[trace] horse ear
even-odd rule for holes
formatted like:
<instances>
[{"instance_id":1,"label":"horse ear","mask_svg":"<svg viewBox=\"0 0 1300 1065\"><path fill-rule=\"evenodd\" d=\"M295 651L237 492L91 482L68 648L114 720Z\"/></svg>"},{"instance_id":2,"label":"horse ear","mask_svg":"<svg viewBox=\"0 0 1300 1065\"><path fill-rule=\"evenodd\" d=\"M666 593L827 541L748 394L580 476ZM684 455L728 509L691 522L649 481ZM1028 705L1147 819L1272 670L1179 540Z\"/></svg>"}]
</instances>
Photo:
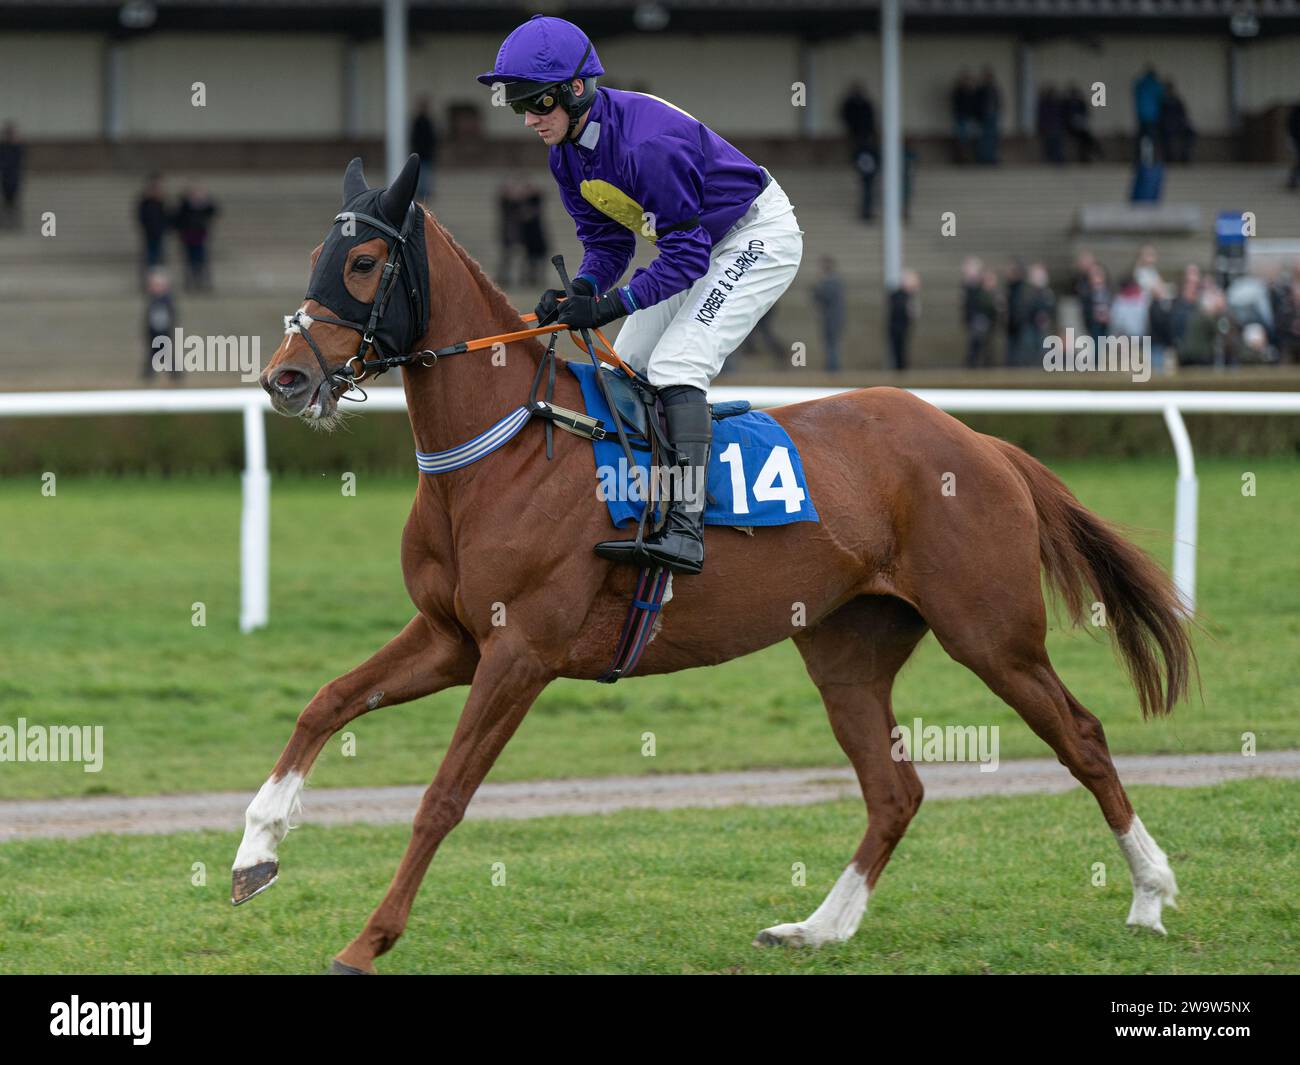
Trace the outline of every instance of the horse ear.
<instances>
[{"instance_id":1,"label":"horse ear","mask_svg":"<svg viewBox=\"0 0 1300 1065\"><path fill-rule=\"evenodd\" d=\"M354 157L349 164L345 172L343 186L343 204L345 205L350 202L358 195L367 191L368 187L364 178L362 160L358 157Z\"/></svg>"},{"instance_id":2,"label":"horse ear","mask_svg":"<svg viewBox=\"0 0 1300 1065\"><path fill-rule=\"evenodd\" d=\"M383 216L394 226L401 226L415 193L418 181L420 161L418 155L412 154L409 158L399 174L380 197L379 208Z\"/></svg>"}]
</instances>

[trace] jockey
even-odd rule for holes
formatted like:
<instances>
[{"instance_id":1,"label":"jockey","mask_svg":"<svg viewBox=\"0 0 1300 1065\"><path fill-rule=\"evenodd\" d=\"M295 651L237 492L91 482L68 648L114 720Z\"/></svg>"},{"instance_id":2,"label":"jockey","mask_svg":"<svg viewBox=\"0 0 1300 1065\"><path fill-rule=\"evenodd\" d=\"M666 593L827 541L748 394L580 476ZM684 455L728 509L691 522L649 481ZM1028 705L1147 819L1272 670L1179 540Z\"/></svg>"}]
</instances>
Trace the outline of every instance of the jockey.
<instances>
[{"instance_id":1,"label":"jockey","mask_svg":"<svg viewBox=\"0 0 1300 1065\"><path fill-rule=\"evenodd\" d=\"M771 176L702 123L667 101L642 93L596 87L604 70L590 41L578 26L557 17L536 15L505 38L493 70L477 77L482 84L504 86L504 98L550 149L549 164L585 252L569 299L558 289L546 289L537 306L538 323L595 328L627 316L617 337L618 354L661 392L669 437L688 489L671 499L663 528L644 538L644 553L634 552L634 541L605 541L596 546L597 555L617 561L666 566L678 573L698 573L702 569L705 487L712 426L706 391L725 361L790 284L802 258L802 234L787 196ZM635 251L637 233L649 240L659 253L649 268L636 269L627 285L619 285Z\"/></svg>"}]
</instances>

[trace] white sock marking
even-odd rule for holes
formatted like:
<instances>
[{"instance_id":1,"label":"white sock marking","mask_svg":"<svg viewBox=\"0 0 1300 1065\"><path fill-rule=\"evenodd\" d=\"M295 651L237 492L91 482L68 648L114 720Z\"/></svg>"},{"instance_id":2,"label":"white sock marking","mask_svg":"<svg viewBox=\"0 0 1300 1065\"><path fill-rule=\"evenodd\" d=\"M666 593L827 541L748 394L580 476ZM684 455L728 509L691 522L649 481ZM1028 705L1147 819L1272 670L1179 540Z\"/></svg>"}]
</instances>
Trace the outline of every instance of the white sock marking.
<instances>
[{"instance_id":1,"label":"white sock marking","mask_svg":"<svg viewBox=\"0 0 1300 1065\"><path fill-rule=\"evenodd\" d=\"M265 782L247 809L245 833L231 869L237 870L250 867L263 862L277 860L277 848L289 830L298 825L289 823L301 814L301 793L305 779L301 773L291 771L278 781L271 779Z\"/></svg>"},{"instance_id":2,"label":"white sock marking","mask_svg":"<svg viewBox=\"0 0 1300 1065\"><path fill-rule=\"evenodd\" d=\"M1162 902L1176 907L1177 885L1165 854L1146 830L1139 817L1135 814L1129 829L1123 833L1114 833L1130 868L1134 892L1132 904L1127 924L1150 928L1162 934L1167 934L1161 920Z\"/></svg>"}]
</instances>

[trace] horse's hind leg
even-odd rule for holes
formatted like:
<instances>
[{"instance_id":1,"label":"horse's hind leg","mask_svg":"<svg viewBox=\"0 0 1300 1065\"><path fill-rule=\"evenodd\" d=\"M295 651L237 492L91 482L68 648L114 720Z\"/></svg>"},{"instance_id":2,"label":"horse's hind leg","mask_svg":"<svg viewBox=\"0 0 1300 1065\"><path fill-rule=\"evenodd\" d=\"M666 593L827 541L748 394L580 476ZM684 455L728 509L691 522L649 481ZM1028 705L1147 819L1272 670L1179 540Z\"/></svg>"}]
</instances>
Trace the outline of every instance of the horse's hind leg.
<instances>
[{"instance_id":1,"label":"horse's hind leg","mask_svg":"<svg viewBox=\"0 0 1300 1065\"><path fill-rule=\"evenodd\" d=\"M1078 702L1055 673L1045 648L1046 616L1035 562L1031 578L1027 564L1021 581L986 568L986 576L1008 596L1007 600L970 598L964 603L922 604L941 644L953 658L970 668L1050 746L1063 766L1093 794L1130 867L1134 896L1127 923L1165 933L1161 920L1162 902L1176 906L1177 885L1166 857L1132 809L1112 760L1100 721ZM971 603L987 603L987 608L972 614Z\"/></svg>"},{"instance_id":2,"label":"horse's hind leg","mask_svg":"<svg viewBox=\"0 0 1300 1065\"><path fill-rule=\"evenodd\" d=\"M976 671L997 694L1023 717L1032 730L1051 746L1059 762L1093 794L1129 865L1133 887L1133 900L1126 924L1148 928L1165 935L1161 917L1162 904L1176 905L1177 884L1165 854L1154 841L1131 806L1114 766L1100 721L1077 701L1053 670L1044 648L1027 662L984 656Z\"/></svg>"},{"instance_id":3,"label":"horse's hind leg","mask_svg":"<svg viewBox=\"0 0 1300 1065\"><path fill-rule=\"evenodd\" d=\"M278 847L290 828L290 819L299 812L302 787L314 761L329 738L359 716L375 708L409 701L472 679L477 653L473 645L448 633L437 632L426 618L417 614L403 631L363 664L323 686L300 715L293 732L272 773L247 809L245 833L232 868L232 902L238 905L271 886L278 874Z\"/></svg>"},{"instance_id":4,"label":"horse's hind leg","mask_svg":"<svg viewBox=\"0 0 1300 1065\"><path fill-rule=\"evenodd\" d=\"M890 701L894 678L926 631L926 624L912 608L900 600L886 597L861 597L846 604L812 630L794 638L823 699L834 734L856 770L868 811L868 827L860 846L820 907L805 921L774 926L759 933L755 945L815 946L849 939L856 930L865 911L869 894L923 799L923 788L912 763L891 758L895 721Z\"/></svg>"}]
</instances>

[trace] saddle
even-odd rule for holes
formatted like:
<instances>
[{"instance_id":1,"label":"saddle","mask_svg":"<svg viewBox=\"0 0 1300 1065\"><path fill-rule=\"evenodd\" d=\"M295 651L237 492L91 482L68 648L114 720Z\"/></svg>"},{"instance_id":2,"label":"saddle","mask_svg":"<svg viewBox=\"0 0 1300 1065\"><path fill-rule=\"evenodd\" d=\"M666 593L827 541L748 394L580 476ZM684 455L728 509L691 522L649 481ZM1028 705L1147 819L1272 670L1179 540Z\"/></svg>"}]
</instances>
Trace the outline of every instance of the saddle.
<instances>
[{"instance_id":1,"label":"saddle","mask_svg":"<svg viewBox=\"0 0 1300 1065\"><path fill-rule=\"evenodd\" d=\"M629 377L619 371L599 370L606 383L611 409L616 410L629 434L629 441L636 445L638 438L644 448L649 446L652 423L661 446L665 441L666 421L658 389L642 377ZM738 400L710 405L711 414L714 421L746 413L752 408L749 401Z\"/></svg>"}]
</instances>

